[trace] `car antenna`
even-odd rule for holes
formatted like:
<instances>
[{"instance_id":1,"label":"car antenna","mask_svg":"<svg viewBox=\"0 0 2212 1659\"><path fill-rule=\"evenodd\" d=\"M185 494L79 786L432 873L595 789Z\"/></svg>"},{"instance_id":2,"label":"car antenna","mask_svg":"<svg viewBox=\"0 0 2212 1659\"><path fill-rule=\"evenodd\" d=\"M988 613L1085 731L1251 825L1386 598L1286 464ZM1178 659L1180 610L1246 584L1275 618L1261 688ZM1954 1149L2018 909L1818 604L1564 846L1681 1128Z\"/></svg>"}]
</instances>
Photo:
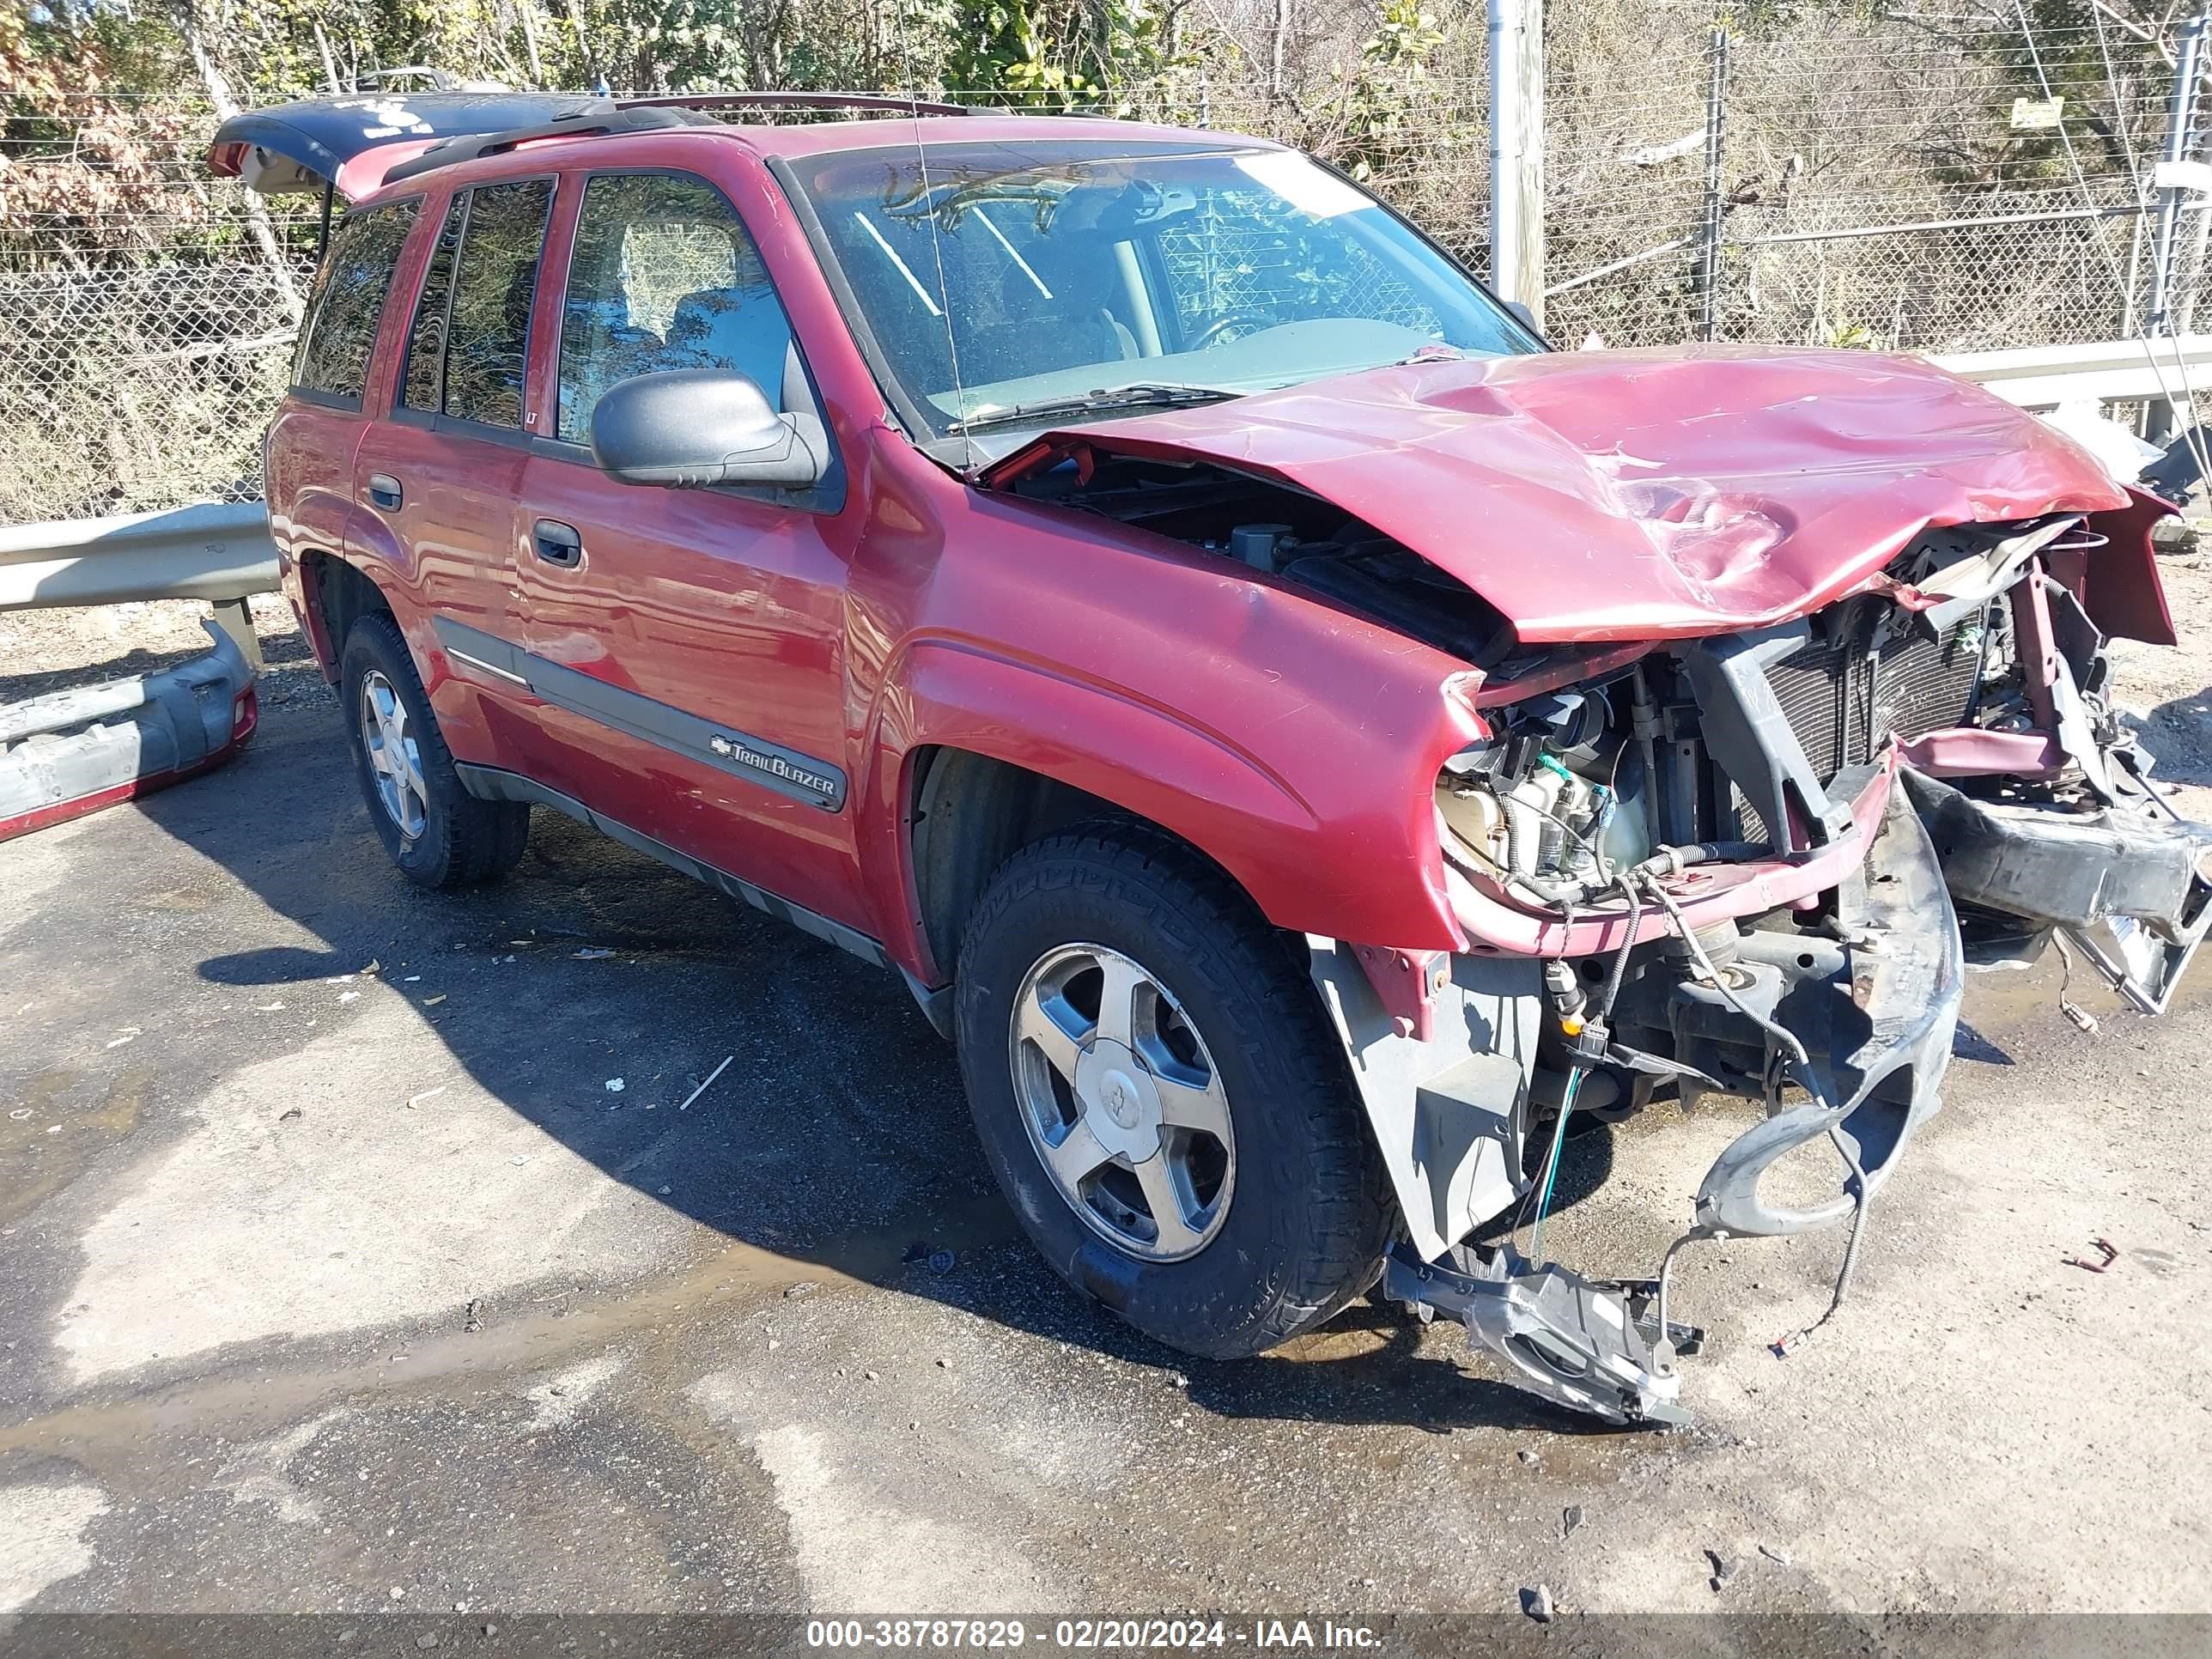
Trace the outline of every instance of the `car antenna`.
<instances>
[{"instance_id":1,"label":"car antenna","mask_svg":"<svg viewBox=\"0 0 2212 1659\"><path fill-rule=\"evenodd\" d=\"M964 420L968 412L958 357L957 334L953 322L951 297L947 285L936 205L933 200L926 143L920 131L920 110L912 58L902 22L899 33L899 46L906 72L910 119L914 122L914 135L921 191L931 235L943 319L947 338L948 357L958 417ZM964 431L960 434L963 448L963 466L972 459L972 441Z\"/></svg>"}]
</instances>

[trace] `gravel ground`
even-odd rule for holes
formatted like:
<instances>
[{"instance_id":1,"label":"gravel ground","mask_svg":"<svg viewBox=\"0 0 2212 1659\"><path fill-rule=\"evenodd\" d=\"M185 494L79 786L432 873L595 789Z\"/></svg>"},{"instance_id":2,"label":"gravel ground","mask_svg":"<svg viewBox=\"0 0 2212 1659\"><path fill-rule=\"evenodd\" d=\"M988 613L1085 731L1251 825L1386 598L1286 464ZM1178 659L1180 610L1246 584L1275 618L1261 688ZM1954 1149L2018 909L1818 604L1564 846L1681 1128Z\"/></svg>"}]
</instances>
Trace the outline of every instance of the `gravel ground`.
<instances>
[{"instance_id":1,"label":"gravel ground","mask_svg":"<svg viewBox=\"0 0 2212 1659\"><path fill-rule=\"evenodd\" d=\"M1364 1304L1280 1353L1237 1366L1185 1362L1079 1304L1030 1254L981 1172L953 1064L896 982L545 813L516 877L460 897L417 893L387 867L344 765L335 704L268 612L264 727L237 764L142 801L0 848L0 1613L866 1610L1517 1609L1523 1589L1547 1585L1563 1614L1725 1611L1844 1614L2212 1610L2212 1540L2200 1473L2212 1456L2212 1403L2193 1382L2212 1347L2212 1145L2199 1080L2212 1023L2203 969L2165 1021L2141 1021L2077 982L2098 1032L2064 1024L2047 971L1975 981L1947 1103L1877 1207L1852 1304L1786 1360L1765 1346L1825 1306L1842 1238L1723 1244L1684 1260L1680 1313L1712 1331L1686 1383L1698 1426L1667 1435L1610 1432L1514 1391L1455 1336ZM1692 1115L1669 1106L1571 1144L1559 1254L1597 1272L1648 1271L1700 1173L1751 1109L1710 1103ZM2169 777L2212 786L2212 576L2185 559L2167 568L2189 652L2127 652L2124 683ZM194 606L0 621L0 697L127 655L134 667L195 647ZM2104 1274L2067 1265L2103 1237L2121 1253ZM687 1111L680 1104L726 1055L733 1064Z\"/></svg>"}]
</instances>

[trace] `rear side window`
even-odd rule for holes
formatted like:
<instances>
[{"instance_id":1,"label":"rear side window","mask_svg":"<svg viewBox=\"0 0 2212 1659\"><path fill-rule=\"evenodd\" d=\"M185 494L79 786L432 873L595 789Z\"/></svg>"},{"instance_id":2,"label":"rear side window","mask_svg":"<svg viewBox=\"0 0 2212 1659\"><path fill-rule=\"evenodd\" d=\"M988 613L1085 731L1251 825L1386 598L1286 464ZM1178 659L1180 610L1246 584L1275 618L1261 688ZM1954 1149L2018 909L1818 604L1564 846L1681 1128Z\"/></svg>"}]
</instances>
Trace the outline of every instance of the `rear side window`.
<instances>
[{"instance_id":1,"label":"rear side window","mask_svg":"<svg viewBox=\"0 0 2212 1659\"><path fill-rule=\"evenodd\" d=\"M454 202L433 254L410 343L406 402L410 407L435 410L458 419L512 429L521 428L527 337L553 185L548 179L478 187Z\"/></svg>"},{"instance_id":2,"label":"rear side window","mask_svg":"<svg viewBox=\"0 0 2212 1659\"><path fill-rule=\"evenodd\" d=\"M330 252L318 273L307 306L294 368L295 386L358 404L364 392L368 364L381 313L402 247L415 221L418 203L411 200L349 215L334 234Z\"/></svg>"},{"instance_id":3,"label":"rear side window","mask_svg":"<svg viewBox=\"0 0 2212 1659\"><path fill-rule=\"evenodd\" d=\"M607 388L634 375L682 368L721 368L745 374L763 390L773 408L784 411L786 390L801 385L791 328L758 252L732 206L711 184L683 173L593 176L587 184L575 236L562 317L558 384L557 436L570 442L587 442L591 410Z\"/></svg>"},{"instance_id":4,"label":"rear side window","mask_svg":"<svg viewBox=\"0 0 2212 1659\"><path fill-rule=\"evenodd\" d=\"M442 404L444 355L453 266L467 210L467 198L465 193L453 198L432 253L410 335L403 402L408 407L437 413Z\"/></svg>"}]
</instances>

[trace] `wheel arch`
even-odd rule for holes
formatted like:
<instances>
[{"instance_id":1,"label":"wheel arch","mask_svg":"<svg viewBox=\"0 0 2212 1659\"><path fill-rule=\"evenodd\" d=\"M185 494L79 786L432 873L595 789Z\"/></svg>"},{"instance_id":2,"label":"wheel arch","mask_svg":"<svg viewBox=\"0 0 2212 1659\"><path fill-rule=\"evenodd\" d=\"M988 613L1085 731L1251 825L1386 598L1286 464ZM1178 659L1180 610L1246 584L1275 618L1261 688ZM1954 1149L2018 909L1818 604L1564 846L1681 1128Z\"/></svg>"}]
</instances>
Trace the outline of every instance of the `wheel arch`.
<instances>
[{"instance_id":1,"label":"wheel arch","mask_svg":"<svg viewBox=\"0 0 2212 1659\"><path fill-rule=\"evenodd\" d=\"M1431 882L1422 833L1433 834L1411 787L1369 790L1347 779L1377 769L1328 765L1329 742L1303 744L1295 722L1271 721L1279 756L1261 755L1161 702L957 641L922 641L900 653L878 704L859 829L862 863L885 872L874 888L880 933L893 957L923 987L947 984L957 957L958 920L989 875L1017 847L1079 816L1123 815L1170 836L1228 874L1272 924L1294 932L1391 941L1410 948L1450 948L1461 941L1439 875ZM930 791L938 809L967 819L977 845L921 830ZM1421 733L1416 745L1441 750L1449 734Z\"/></svg>"},{"instance_id":2,"label":"wheel arch","mask_svg":"<svg viewBox=\"0 0 2212 1659\"><path fill-rule=\"evenodd\" d=\"M358 617L375 611L397 615L389 598L371 574L338 553L311 549L300 554L298 562L311 643L326 678L335 684L340 671L339 660L348 629Z\"/></svg>"},{"instance_id":3,"label":"wheel arch","mask_svg":"<svg viewBox=\"0 0 2212 1659\"><path fill-rule=\"evenodd\" d=\"M970 749L929 744L912 756L905 851L920 929L931 957L948 978L959 954L967 924L998 871L1018 852L1081 823L1115 822L1174 843L1235 882L1236 878L1200 846L1167 825L1045 773Z\"/></svg>"}]
</instances>

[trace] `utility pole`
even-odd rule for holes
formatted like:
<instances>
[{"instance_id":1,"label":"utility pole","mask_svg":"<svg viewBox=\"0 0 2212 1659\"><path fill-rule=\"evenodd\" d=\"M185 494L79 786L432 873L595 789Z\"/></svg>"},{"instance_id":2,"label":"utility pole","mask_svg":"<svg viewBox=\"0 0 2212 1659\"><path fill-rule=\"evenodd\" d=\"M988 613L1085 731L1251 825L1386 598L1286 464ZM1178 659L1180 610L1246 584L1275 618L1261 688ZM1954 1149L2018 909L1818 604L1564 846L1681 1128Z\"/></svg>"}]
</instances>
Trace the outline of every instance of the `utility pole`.
<instances>
[{"instance_id":1,"label":"utility pole","mask_svg":"<svg viewBox=\"0 0 2212 1659\"><path fill-rule=\"evenodd\" d=\"M2209 16L2202 14L2184 24L2180 31L2163 161L2169 164L2185 162L2196 143L2195 117L2201 55ZM2163 188L2153 253L2152 290L2144 329L2146 337L2172 333L2174 270L2183 187L2171 179ZM2144 435L2150 442L2164 442L2172 429L2175 412L2170 401L2153 402L2146 411Z\"/></svg>"},{"instance_id":2,"label":"utility pole","mask_svg":"<svg viewBox=\"0 0 2212 1659\"><path fill-rule=\"evenodd\" d=\"M2184 24L2180 32L2163 159L2167 164L2185 161L2195 143L2194 120L2201 53L2208 18L2202 15ZM2153 291L2145 331L2154 336L2171 331L2175 246L2184 189L2177 183L2169 182L2162 191L2154 252Z\"/></svg>"},{"instance_id":3,"label":"utility pole","mask_svg":"<svg viewBox=\"0 0 2212 1659\"><path fill-rule=\"evenodd\" d=\"M1708 95L1705 129L1705 190L1700 234L1699 286L1700 295L1700 338L1710 343L1717 337L1722 257L1723 142L1730 38L1724 26L1712 30L1710 46Z\"/></svg>"},{"instance_id":4,"label":"utility pole","mask_svg":"<svg viewBox=\"0 0 2212 1659\"><path fill-rule=\"evenodd\" d=\"M1491 95L1492 288L1500 299L1525 307L1540 327L1544 305L1545 241L1543 0L1487 0Z\"/></svg>"}]
</instances>

